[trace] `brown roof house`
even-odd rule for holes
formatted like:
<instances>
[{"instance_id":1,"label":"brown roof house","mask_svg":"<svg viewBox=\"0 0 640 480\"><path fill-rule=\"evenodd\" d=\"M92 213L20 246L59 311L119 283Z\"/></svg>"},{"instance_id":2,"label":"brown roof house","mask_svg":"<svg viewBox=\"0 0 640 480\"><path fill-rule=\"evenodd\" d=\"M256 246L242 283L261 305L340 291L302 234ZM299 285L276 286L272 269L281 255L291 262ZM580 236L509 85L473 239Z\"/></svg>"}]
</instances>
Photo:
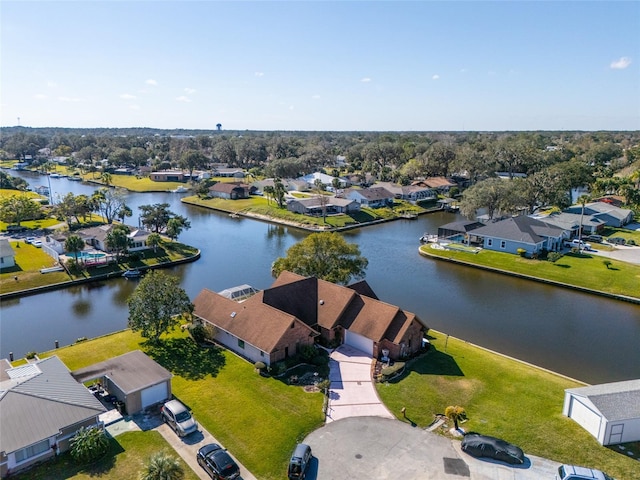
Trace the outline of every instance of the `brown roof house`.
<instances>
[{"instance_id":1,"label":"brown roof house","mask_svg":"<svg viewBox=\"0 0 640 480\"><path fill-rule=\"evenodd\" d=\"M289 272L283 272L269 288L260 292L240 304L207 289L202 290L194 301L196 317L215 327L215 340L252 361L262 361L267 365L297 354L300 347L319 341L336 344L344 343L373 356L381 356L383 348L389 351L388 356L393 359L402 358L416 352L421 348L423 335L428 328L416 315L379 300L368 284L364 281L345 287L312 277L305 277Z\"/></svg>"},{"instance_id":2,"label":"brown roof house","mask_svg":"<svg viewBox=\"0 0 640 480\"><path fill-rule=\"evenodd\" d=\"M245 184L234 182L218 182L209 188L209 196L211 197L235 200L249 198L250 191L250 187Z\"/></svg>"},{"instance_id":3,"label":"brown roof house","mask_svg":"<svg viewBox=\"0 0 640 480\"><path fill-rule=\"evenodd\" d=\"M105 412L104 406L87 388L72 377L68 369L56 356L12 368L8 360L0 360L0 479L70 449L70 440L79 428L100 425L99 415Z\"/></svg>"}]
</instances>

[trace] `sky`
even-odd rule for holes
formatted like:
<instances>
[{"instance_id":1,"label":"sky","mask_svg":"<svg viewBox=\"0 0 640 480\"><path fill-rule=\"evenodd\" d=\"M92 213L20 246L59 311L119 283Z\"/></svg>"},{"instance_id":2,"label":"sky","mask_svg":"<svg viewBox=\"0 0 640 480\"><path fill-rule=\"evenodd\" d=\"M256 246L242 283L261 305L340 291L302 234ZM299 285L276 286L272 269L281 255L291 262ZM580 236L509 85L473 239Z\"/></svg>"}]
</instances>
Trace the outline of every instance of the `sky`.
<instances>
[{"instance_id":1,"label":"sky","mask_svg":"<svg viewBox=\"0 0 640 480\"><path fill-rule=\"evenodd\" d=\"M355 131L509 131L538 130L640 130L640 1L303 1L92 1L55 1L3 0L0 4L0 125L38 127L137 127L214 130L219 122L224 130Z\"/></svg>"}]
</instances>

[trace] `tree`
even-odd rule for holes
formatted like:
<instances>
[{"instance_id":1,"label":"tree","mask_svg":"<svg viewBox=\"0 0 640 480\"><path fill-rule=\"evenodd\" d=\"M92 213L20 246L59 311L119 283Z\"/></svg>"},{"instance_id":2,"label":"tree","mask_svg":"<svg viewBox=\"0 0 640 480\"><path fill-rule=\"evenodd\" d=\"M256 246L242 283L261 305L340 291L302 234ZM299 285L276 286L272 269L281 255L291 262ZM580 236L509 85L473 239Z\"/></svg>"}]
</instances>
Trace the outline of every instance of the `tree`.
<instances>
[{"instance_id":1,"label":"tree","mask_svg":"<svg viewBox=\"0 0 640 480\"><path fill-rule=\"evenodd\" d=\"M171 239L175 241L182 232L182 231L191 227L190 222L183 216L177 215L167 221L166 233Z\"/></svg>"},{"instance_id":2,"label":"tree","mask_svg":"<svg viewBox=\"0 0 640 480\"><path fill-rule=\"evenodd\" d=\"M454 427L457 431L459 427L458 422L462 420L466 419L466 413L464 408L459 406L448 406L445 410L445 416L454 422Z\"/></svg>"},{"instance_id":3,"label":"tree","mask_svg":"<svg viewBox=\"0 0 640 480\"><path fill-rule=\"evenodd\" d=\"M145 465L139 477L140 480L180 480L184 478L184 470L178 459L164 452L157 452L151 456Z\"/></svg>"},{"instance_id":4,"label":"tree","mask_svg":"<svg viewBox=\"0 0 640 480\"><path fill-rule=\"evenodd\" d=\"M78 253L84 249L85 243L81 237L77 235L70 235L65 241L65 251L73 253L76 263L78 259Z\"/></svg>"},{"instance_id":5,"label":"tree","mask_svg":"<svg viewBox=\"0 0 640 480\"><path fill-rule=\"evenodd\" d=\"M142 205L138 207L142 212L140 219L142 224L147 228L159 234L167 225L169 219L176 215L169 210L169 203L158 203L160 204L146 205Z\"/></svg>"},{"instance_id":6,"label":"tree","mask_svg":"<svg viewBox=\"0 0 640 480\"><path fill-rule=\"evenodd\" d=\"M160 335L173 329L180 321L178 316L192 313L194 308L185 291L179 287L179 282L177 277L170 276L160 271L151 271L142 279L128 300L129 310L128 325L134 332L140 331L142 336L149 339L150 343L158 343Z\"/></svg>"},{"instance_id":7,"label":"tree","mask_svg":"<svg viewBox=\"0 0 640 480\"><path fill-rule=\"evenodd\" d=\"M161 236L157 233L151 233L147 238L147 246L152 247L154 251L154 254L157 250L157 246L161 243Z\"/></svg>"},{"instance_id":8,"label":"tree","mask_svg":"<svg viewBox=\"0 0 640 480\"><path fill-rule=\"evenodd\" d=\"M90 427L81 427L76 433L70 441L70 455L78 462L84 464L96 460L106 453L109 446L109 441L103 429L95 426Z\"/></svg>"},{"instance_id":9,"label":"tree","mask_svg":"<svg viewBox=\"0 0 640 480\"><path fill-rule=\"evenodd\" d=\"M112 175L108 172L104 172L100 175L100 179L106 186L110 186L112 183Z\"/></svg>"},{"instance_id":10,"label":"tree","mask_svg":"<svg viewBox=\"0 0 640 480\"><path fill-rule=\"evenodd\" d=\"M108 248L116 252L116 262L119 262L121 253L125 251L131 245L131 240L128 236L130 228L125 225L115 225L106 236L105 243Z\"/></svg>"},{"instance_id":11,"label":"tree","mask_svg":"<svg viewBox=\"0 0 640 480\"><path fill-rule=\"evenodd\" d=\"M116 216L120 219L121 223L124 223L126 217L130 217L134 214L129 206L123 204L120 209L116 212Z\"/></svg>"},{"instance_id":12,"label":"tree","mask_svg":"<svg viewBox=\"0 0 640 480\"><path fill-rule=\"evenodd\" d=\"M15 223L19 226L22 221L42 218L43 214L41 205L29 197L25 194L20 194L0 199L0 221L8 223Z\"/></svg>"},{"instance_id":13,"label":"tree","mask_svg":"<svg viewBox=\"0 0 640 480\"><path fill-rule=\"evenodd\" d=\"M368 264L368 260L360 255L359 247L355 244L350 244L338 233L323 232L311 234L306 238L288 249L285 257L278 258L272 265L272 275L276 277L286 270L308 277L313 276L333 283L346 284L353 278L360 279L364 277L366 268Z\"/></svg>"},{"instance_id":14,"label":"tree","mask_svg":"<svg viewBox=\"0 0 640 480\"><path fill-rule=\"evenodd\" d=\"M579 248L579 252L581 252L583 248L582 238L583 228L583 220L586 202L587 204L590 200L590 195L581 195L578 199L578 201L581 205L580 227L578 232Z\"/></svg>"},{"instance_id":15,"label":"tree","mask_svg":"<svg viewBox=\"0 0 640 480\"><path fill-rule=\"evenodd\" d=\"M269 205L271 200L275 195L275 191L273 186L268 185L263 188L263 191L264 195L267 199L267 204Z\"/></svg>"},{"instance_id":16,"label":"tree","mask_svg":"<svg viewBox=\"0 0 640 480\"><path fill-rule=\"evenodd\" d=\"M462 214L469 218L474 218L479 209L486 209L488 215L491 220L498 211L499 211L507 196L506 182L498 178L491 178L480 182L466 190L460 203L460 209Z\"/></svg>"},{"instance_id":17,"label":"tree","mask_svg":"<svg viewBox=\"0 0 640 480\"><path fill-rule=\"evenodd\" d=\"M101 188L95 191L91 197L94 207L104 218L108 224L111 224L118 213L122 209L125 204L124 193L118 189Z\"/></svg>"},{"instance_id":18,"label":"tree","mask_svg":"<svg viewBox=\"0 0 640 480\"><path fill-rule=\"evenodd\" d=\"M274 197L279 207L282 208L285 202L284 200L286 191L284 185L280 179L276 178L274 181L273 191Z\"/></svg>"},{"instance_id":19,"label":"tree","mask_svg":"<svg viewBox=\"0 0 640 480\"><path fill-rule=\"evenodd\" d=\"M191 182L193 182L193 170L203 168L207 165L208 161L206 156L200 152L196 150L188 150L181 156L180 161L180 166L185 169L189 170L189 177Z\"/></svg>"}]
</instances>

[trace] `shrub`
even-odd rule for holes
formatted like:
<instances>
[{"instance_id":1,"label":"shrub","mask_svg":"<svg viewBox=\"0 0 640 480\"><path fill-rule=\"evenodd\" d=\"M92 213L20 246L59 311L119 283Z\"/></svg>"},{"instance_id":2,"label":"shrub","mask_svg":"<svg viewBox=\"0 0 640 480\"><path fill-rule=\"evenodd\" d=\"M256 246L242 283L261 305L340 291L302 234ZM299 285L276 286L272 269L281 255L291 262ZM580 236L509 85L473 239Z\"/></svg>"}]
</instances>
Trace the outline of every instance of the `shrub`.
<instances>
[{"instance_id":1,"label":"shrub","mask_svg":"<svg viewBox=\"0 0 640 480\"><path fill-rule=\"evenodd\" d=\"M316 355L311 361L312 364L318 366L322 366L327 364L328 362L328 357L321 355Z\"/></svg>"},{"instance_id":2,"label":"shrub","mask_svg":"<svg viewBox=\"0 0 640 480\"><path fill-rule=\"evenodd\" d=\"M282 362L278 362L271 366L271 371L272 375L276 376L280 375L284 373L286 369L286 365Z\"/></svg>"},{"instance_id":3,"label":"shrub","mask_svg":"<svg viewBox=\"0 0 640 480\"><path fill-rule=\"evenodd\" d=\"M265 363L258 361L259 362L255 362L254 366L255 370L259 372L265 369L266 367Z\"/></svg>"},{"instance_id":4,"label":"shrub","mask_svg":"<svg viewBox=\"0 0 640 480\"><path fill-rule=\"evenodd\" d=\"M300 350L299 354L303 361L308 362L312 361L317 354L316 348L314 346L310 345L305 345L300 348Z\"/></svg>"},{"instance_id":5,"label":"shrub","mask_svg":"<svg viewBox=\"0 0 640 480\"><path fill-rule=\"evenodd\" d=\"M634 239L630 239L626 241L626 245L636 246L636 243Z\"/></svg>"},{"instance_id":6,"label":"shrub","mask_svg":"<svg viewBox=\"0 0 640 480\"><path fill-rule=\"evenodd\" d=\"M37 353L38 352L32 351L31 351L27 353L26 356L27 359L34 359L36 357Z\"/></svg>"},{"instance_id":7,"label":"shrub","mask_svg":"<svg viewBox=\"0 0 640 480\"><path fill-rule=\"evenodd\" d=\"M99 458L106 453L109 446L109 441L104 431L101 428L95 427L81 427L76 433L70 442L71 447L70 452L72 457L78 462L83 464L91 462Z\"/></svg>"},{"instance_id":8,"label":"shrub","mask_svg":"<svg viewBox=\"0 0 640 480\"><path fill-rule=\"evenodd\" d=\"M392 365L388 366L382 368L381 373L383 382L394 376L400 372L404 369L405 363L403 362L396 362Z\"/></svg>"},{"instance_id":9,"label":"shrub","mask_svg":"<svg viewBox=\"0 0 640 480\"><path fill-rule=\"evenodd\" d=\"M202 343L205 341L206 337L206 331L203 325L197 324L199 325L194 325L190 326L189 331L189 332L196 343Z\"/></svg>"},{"instance_id":10,"label":"shrub","mask_svg":"<svg viewBox=\"0 0 640 480\"><path fill-rule=\"evenodd\" d=\"M559 259L563 257L563 254L559 252L549 252L547 256L547 260L553 263L557 262Z\"/></svg>"},{"instance_id":11,"label":"shrub","mask_svg":"<svg viewBox=\"0 0 640 480\"><path fill-rule=\"evenodd\" d=\"M522 257L525 257L527 252L525 249L519 248L517 250L517 254Z\"/></svg>"}]
</instances>

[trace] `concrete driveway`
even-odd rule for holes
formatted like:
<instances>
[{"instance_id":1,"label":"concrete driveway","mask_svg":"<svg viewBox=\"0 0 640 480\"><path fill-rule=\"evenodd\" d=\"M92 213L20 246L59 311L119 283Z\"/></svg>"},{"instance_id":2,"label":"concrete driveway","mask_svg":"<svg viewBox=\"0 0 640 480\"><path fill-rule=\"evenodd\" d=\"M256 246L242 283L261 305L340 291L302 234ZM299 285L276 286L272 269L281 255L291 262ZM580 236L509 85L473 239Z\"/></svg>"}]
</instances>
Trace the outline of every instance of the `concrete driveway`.
<instances>
[{"instance_id":1,"label":"concrete driveway","mask_svg":"<svg viewBox=\"0 0 640 480\"><path fill-rule=\"evenodd\" d=\"M347 345L342 345L330 354L330 384L329 401L326 422L330 422L348 417L361 416L378 416L388 418L394 418L382 403L378 396L372 380L372 357Z\"/></svg>"},{"instance_id":2,"label":"concrete driveway","mask_svg":"<svg viewBox=\"0 0 640 480\"><path fill-rule=\"evenodd\" d=\"M499 462L474 458L461 451L459 440L452 440L416 427L402 421L376 417L355 417L332 422L311 433L304 441L312 447L313 459L306 480L342 480L427 479L439 480L444 479L499 480L534 480L553 479L559 463L528 455L523 466L511 466Z\"/></svg>"},{"instance_id":3,"label":"concrete driveway","mask_svg":"<svg viewBox=\"0 0 640 480\"><path fill-rule=\"evenodd\" d=\"M615 246L613 251L598 250L598 244L592 244L592 249L585 253L592 254L607 258L629 263L640 264L640 246Z\"/></svg>"}]
</instances>

